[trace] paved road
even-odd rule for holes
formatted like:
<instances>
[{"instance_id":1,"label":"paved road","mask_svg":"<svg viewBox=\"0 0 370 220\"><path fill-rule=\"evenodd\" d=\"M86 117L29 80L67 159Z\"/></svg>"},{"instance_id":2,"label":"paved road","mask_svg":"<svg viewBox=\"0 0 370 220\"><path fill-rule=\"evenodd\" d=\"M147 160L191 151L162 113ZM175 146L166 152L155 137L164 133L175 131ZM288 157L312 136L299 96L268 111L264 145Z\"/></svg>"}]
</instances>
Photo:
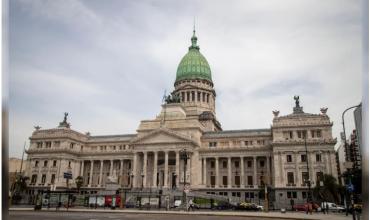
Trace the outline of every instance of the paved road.
<instances>
[{"instance_id":1,"label":"paved road","mask_svg":"<svg viewBox=\"0 0 370 220\"><path fill-rule=\"evenodd\" d=\"M206 220L208 219L217 220L265 220L266 219L271 220L271 218L259 217L248 217L226 216L217 216L195 215L186 215L164 214L152 214L130 213L100 213L88 212L88 209L87 212L48 212L44 211L40 212L28 211L9 211L9 219L12 220L63 220L67 219L70 220L186 220ZM284 220L277 218L273 218L273 220Z\"/></svg>"}]
</instances>

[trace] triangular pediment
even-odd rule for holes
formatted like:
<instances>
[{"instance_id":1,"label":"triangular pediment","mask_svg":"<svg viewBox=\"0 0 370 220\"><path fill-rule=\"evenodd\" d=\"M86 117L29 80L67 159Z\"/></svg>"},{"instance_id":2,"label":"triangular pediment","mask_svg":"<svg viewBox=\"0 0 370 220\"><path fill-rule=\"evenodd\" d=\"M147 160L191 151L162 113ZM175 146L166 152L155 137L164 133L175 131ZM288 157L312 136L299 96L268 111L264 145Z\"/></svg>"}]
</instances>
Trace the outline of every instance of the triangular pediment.
<instances>
[{"instance_id":1,"label":"triangular pediment","mask_svg":"<svg viewBox=\"0 0 370 220\"><path fill-rule=\"evenodd\" d=\"M144 144L142 145L151 144L157 144L161 143L164 144L169 143L167 144L180 143L191 143L195 145L197 144L190 138L171 130L164 128L159 128L143 136L139 137L136 138L131 141L131 145L137 145Z\"/></svg>"}]
</instances>

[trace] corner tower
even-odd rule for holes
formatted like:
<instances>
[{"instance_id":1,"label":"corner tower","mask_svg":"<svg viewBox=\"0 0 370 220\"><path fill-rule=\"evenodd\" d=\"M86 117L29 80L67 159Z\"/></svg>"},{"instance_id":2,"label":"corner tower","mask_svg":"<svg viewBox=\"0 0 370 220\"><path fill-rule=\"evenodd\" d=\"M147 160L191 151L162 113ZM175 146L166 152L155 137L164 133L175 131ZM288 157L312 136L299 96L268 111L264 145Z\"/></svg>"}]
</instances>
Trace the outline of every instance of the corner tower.
<instances>
[{"instance_id":1,"label":"corner tower","mask_svg":"<svg viewBox=\"0 0 370 220\"><path fill-rule=\"evenodd\" d=\"M197 38L195 34L195 30L193 30L193 35L191 39L191 45L189 48L188 52L182 59L177 69L176 78L174 85L175 89L173 93L178 95L180 98L180 102L186 110L188 115L195 116L199 116L203 113L211 114L215 117L215 100L216 94L213 85L211 71L210 67L205 57L200 53L200 49L197 43Z\"/></svg>"}]
</instances>

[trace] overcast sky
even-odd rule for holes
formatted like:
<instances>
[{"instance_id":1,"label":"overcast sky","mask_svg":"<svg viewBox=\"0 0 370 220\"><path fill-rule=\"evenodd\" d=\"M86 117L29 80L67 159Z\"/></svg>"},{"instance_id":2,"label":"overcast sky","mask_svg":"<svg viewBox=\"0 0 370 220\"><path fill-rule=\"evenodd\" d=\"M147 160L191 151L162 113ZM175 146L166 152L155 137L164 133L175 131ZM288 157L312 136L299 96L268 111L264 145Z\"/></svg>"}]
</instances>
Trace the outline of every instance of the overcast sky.
<instances>
[{"instance_id":1,"label":"overcast sky","mask_svg":"<svg viewBox=\"0 0 370 220\"><path fill-rule=\"evenodd\" d=\"M63 112L69 112L69 121L74 129L81 132L90 132L94 135L135 133L141 120L154 118L159 112L164 90L172 91L178 64L190 45L194 16L196 20L196 32L201 52L209 62L216 91L216 114L224 130L241 129L270 128L273 117L272 110L280 110L281 115L291 114L294 103L293 96L299 95L305 112L318 114L321 107L328 107L328 114L334 123L333 136L338 138L341 130L341 114L345 108L361 102L362 50L361 2L336 0L304 0L266 1L262 0L218 1L183 1L65 0L12 0L9 4L9 42L10 146L9 153L11 157L20 157L24 143L34 130L33 126L38 125L45 129L57 127L58 123L63 120ZM353 113L347 113L348 134L353 127Z\"/></svg>"}]
</instances>

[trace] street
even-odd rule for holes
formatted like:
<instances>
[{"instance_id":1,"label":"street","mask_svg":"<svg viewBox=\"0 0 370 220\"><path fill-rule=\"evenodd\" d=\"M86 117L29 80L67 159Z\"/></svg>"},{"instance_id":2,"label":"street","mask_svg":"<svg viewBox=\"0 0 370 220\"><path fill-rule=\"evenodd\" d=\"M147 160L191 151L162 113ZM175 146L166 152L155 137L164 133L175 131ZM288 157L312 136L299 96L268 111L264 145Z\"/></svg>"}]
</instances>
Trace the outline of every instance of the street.
<instances>
[{"instance_id":1,"label":"street","mask_svg":"<svg viewBox=\"0 0 370 220\"><path fill-rule=\"evenodd\" d=\"M31 211L9 211L9 219L12 220L63 220L65 219L72 220L76 219L81 220L137 220L175 220L173 219L180 220L186 219L197 220L204 220L208 219L217 220L240 220L244 219L251 220L260 220L271 219L271 218L262 217L258 217L224 216L218 216L196 215L187 215L165 214L153 214L131 213L102 213L90 212L89 213L87 209L86 212L53 212L43 211L39 212ZM285 218L273 218L278 220L282 220Z\"/></svg>"},{"instance_id":2,"label":"street","mask_svg":"<svg viewBox=\"0 0 370 220\"><path fill-rule=\"evenodd\" d=\"M292 219L328 220L349 220L353 218L350 216L346 216L343 214L333 213L326 215L319 213L315 213L312 215L307 215L301 212L292 212L283 214L279 212L271 212L267 213L259 212L205 212L178 212L152 211L146 212L135 210L127 210L123 212L119 210L114 211L108 210L100 210L96 211L85 209L75 209L69 212L63 211L38 211L24 210L18 209L20 210L9 210L9 219L14 220L37 220L41 219L46 220L60 220L64 219L95 220L139 220L143 219L150 220L174 220L172 219L180 220L184 219L199 220L213 219L214 220L220 220L224 219L239 220L245 219L250 220L258 220L273 219L275 220Z\"/></svg>"}]
</instances>

